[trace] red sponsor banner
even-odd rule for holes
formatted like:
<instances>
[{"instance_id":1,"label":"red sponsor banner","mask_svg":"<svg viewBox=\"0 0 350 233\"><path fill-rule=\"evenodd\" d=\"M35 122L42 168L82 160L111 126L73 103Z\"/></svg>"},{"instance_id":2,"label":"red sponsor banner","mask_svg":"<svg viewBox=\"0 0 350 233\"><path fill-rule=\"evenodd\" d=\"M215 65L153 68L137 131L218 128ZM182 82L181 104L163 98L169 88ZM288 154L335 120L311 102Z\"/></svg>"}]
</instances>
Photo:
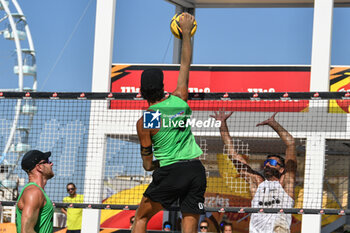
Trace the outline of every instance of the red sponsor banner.
<instances>
[{"instance_id":1,"label":"red sponsor banner","mask_svg":"<svg viewBox=\"0 0 350 233\"><path fill-rule=\"evenodd\" d=\"M192 66L190 71L189 92L197 93L222 92L249 92L253 93L266 92L308 92L310 87L310 67L273 67L261 66L257 67L247 66L238 67L234 66ZM140 79L142 71L147 68L156 67L162 69L164 73L164 90L170 93L175 90L177 84L178 72L179 66L156 66L128 65L113 65L112 70L111 92L134 93L138 93L140 89ZM206 110L210 111L224 108L228 111L302 111L306 109L308 105L308 101L292 101L287 99L279 101L223 101L219 100L215 101L199 101L193 100L188 103L193 110ZM112 101L111 106L112 109L144 109L148 107L146 101Z\"/></svg>"},{"instance_id":2,"label":"red sponsor banner","mask_svg":"<svg viewBox=\"0 0 350 233\"><path fill-rule=\"evenodd\" d=\"M205 206L208 207L220 207L224 208L229 207L242 207L240 206L250 207L251 205L251 198L249 197L244 197L240 196L217 193L206 192L205 195Z\"/></svg>"}]
</instances>

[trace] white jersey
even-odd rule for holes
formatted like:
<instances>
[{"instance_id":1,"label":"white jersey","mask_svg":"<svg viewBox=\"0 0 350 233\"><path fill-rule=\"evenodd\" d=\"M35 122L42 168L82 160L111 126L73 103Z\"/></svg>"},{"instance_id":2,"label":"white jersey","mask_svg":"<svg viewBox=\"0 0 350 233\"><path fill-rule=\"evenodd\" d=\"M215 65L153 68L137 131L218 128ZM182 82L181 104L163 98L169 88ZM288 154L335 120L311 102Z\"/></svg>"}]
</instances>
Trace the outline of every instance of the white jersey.
<instances>
[{"instance_id":1,"label":"white jersey","mask_svg":"<svg viewBox=\"0 0 350 233\"><path fill-rule=\"evenodd\" d=\"M266 180L259 185L255 195L251 203L251 207L256 208L293 208L294 204L294 200L287 194L279 182L280 181L268 181ZM292 219L291 214L278 213L276 214L254 213L251 216L250 222L249 233L256 233L290 232L290 227Z\"/></svg>"}]
</instances>

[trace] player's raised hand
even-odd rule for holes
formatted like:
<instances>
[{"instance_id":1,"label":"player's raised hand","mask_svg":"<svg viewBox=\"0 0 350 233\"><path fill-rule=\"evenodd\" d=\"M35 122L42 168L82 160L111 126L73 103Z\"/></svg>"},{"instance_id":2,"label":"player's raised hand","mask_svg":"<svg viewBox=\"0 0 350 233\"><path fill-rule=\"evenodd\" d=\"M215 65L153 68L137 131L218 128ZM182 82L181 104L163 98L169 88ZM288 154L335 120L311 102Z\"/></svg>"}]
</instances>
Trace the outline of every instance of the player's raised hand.
<instances>
[{"instance_id":1,"label":"player's raised hand","mask_svg":"<svg viewBox=\"0 0 350 233\"><path fill-rule=\"evenodd\" d=\"M276 121L275 118L275 117L277 113L276 111L270 118L257 124L256 127L265 125L269 125L271 123Z\"/></svg>"},{"instance_id":2,"label":"player's raised hand","mask_svg":"<svg viewBox=\"0 0 350 233\"><path fill-rule=\"evenodd\" d=\"M191 33L192 27L193 29L193 24L195 19L194 16L186 12L183 12L179 19L179 23L182 31L182 34L189 33Z\"/></svg>"},{"instance_id":3,"label":"player's raised hand","mask_svg":"<svg viewBox=\"0 0 350 233\"><path fill-rule=\"evenodd\" d=\"M211 117L219 121L224 122L234 113L232 112L228 112L227 114L224 110L220 110L219 112L214 111L214 115L208 115Z\"/></svg>"}]
</instances>

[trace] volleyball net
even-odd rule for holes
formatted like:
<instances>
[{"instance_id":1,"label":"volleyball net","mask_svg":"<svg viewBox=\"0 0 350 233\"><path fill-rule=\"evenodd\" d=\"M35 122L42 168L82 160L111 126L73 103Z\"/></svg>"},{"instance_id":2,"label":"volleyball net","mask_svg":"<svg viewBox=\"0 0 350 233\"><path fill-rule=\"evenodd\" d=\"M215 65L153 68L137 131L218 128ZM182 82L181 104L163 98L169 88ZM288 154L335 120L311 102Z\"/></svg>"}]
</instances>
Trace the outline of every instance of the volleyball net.
<instances>
[{"instance_id":1,"label":"volleyball net","mask_svg":"<svg viewBox=\"0 0 350 233\"><path fill-rule=\"evenodd\" d=\"M186 123L190 126L197 142L204 153L199 157L206 169L207 179L207 187L204 204L207 211L245 213L260 212L321 213L341 215L348 214L348 201L350 158L350 136L348 123L350 99L349 93L329 92L312 93L308 92L296 93L210 93L190 94L189 105L193 111L191 119ZM135 209L139 203L145 190L152 179L152 173L143 170L139 143L136 131L136 122L147 109L147 102L136 93L51 93L1 92L0 97L0 148L2 152L0 170L1 181L0 194L2 205L13 205L19 193L27 181L27 176L20 166L22 157L27 150L35 149L52 152L53 170L56 176L47 182L46 191L56 206L68 206L62 203L63 197L68 196L66 185L71 182L76 184L78 194L84 194L84 202L69 207L112 209ZM292 205L284 205L280 193L273 192L267 200L258 200L258 206L252 206L251 202L256 191L251 189L251 179L245 175L249 168L263 175L264 163L268 154L285 156L286 144L270 126L255 126L269 118L277 111L275 118L294 138L297 163L296 177L293 185L294 199ZM227 120L228 132L233 142L229 150L220 134L220 122L211 116L222 112L233 113ZM232 158L234 152L250 166L242 166ZM161 122L162 127L169 127L170 122ZM175 202L174 209L178 208Z\"/></svg>"}]
</instances>

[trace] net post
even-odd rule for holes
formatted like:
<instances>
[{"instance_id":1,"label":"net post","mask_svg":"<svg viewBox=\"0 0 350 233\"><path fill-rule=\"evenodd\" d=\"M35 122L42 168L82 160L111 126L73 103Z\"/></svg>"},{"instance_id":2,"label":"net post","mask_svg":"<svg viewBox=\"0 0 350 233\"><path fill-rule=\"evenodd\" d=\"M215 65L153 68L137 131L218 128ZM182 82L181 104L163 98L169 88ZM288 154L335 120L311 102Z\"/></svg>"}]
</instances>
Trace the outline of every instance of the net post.
<instances>
[{"instance_id":1,"label":"net post","mask_svg":"<svg viewBox=\"0 0 350 233\"><path fill-rule=\"evenodd\" d=\"M323 193L323 185L325 165L326 145L326 132L311 131L306 134L305 157L304 191L303 202L303 209L322 209ZM322 219L320 214L304 214L302 217L302 232L321 232L321 223ZM310 100L309 105L309 114L322 115L327 114L327 109L328 104L327 100L320 100L318 101Z\"/></svg>"},{"instance_id":2,"label":"net post","mask_svg":"<svg viewBox=\"0 0 350 233\"><path fill-rule=\"evenodd\" d=\"M105 135L102 133L98 133L98 129L99 125L96 124L97 120L90 119L90 125L87 154L86 165L86 170L84 184L84 201L88 203L101 203L103 196L102 188L103 186L103 175L104 171L105 151ZM100 230L100 217L101 209L84 209L83 212L82 228L82 232L90 232L94 229L96 229L98 233ZM91 109L98 109L98 103L92 103ZM90 114L91 118L93 118L93 113ZM92 189L95 192L91 192Z\"/></svg>"},{"instance_id":3,"label":"net post","mask_svg":"<svg viewBox=\"0 0 350 233\"><path fill-rule=\"evenodd\" d=\"M331 52L332 23L334 0L314 0L314 19L312 49L311 68L310 91L329 91L329 76ZM326 139L323 134L319 135L313 134L307 138L307 147L305 161L304 193L303 208L311 207L314 208L322 208L322 191L325 162L325 143ZM305 214L302 219L302 232L321 232L321 215L311 215ZM306 174L308 168L315 169L313 174Z\"/></svg>"},{"instance_id":4,"label":"net post","mask_svg":"<svg viewBox=\"0 0 350 233\"><path fill-rule=\"evenodd\" d=\"M96 15L95 34L93 67L92 88L92 92L108 92L109 90L112 55L113 48L116 0L98 0L96 7ZM96 109L101 108L97 103L92 102L90 113L90 126L87 152L86 169L84 185L84 201L90 203L101 203L102 199L103 175L104 170L105 148L105 136L97 132L99 125L95 123L98 122L97 116L95 115ZM82 232L100 232L100 214L101 210L83 209ZM93 186L95 193L94 195L90 191ZM101 107L107 107L103 103Z\"/></svg>"},{"instance_id":5,"label":"net post","mask_svg":"<svg viewBox=\"0 0 350 233\"><path fill-rule=\"evenodd\" d=\"M304 189L303 208L322 208L323 179L325 163L325 143L326 141L323 135L314 135L312 136L308 136L306 142L305 174L304 179ZM321 215L304 214L302 218L302 232L321 232Z\"/></svg>"}]
</instances>

